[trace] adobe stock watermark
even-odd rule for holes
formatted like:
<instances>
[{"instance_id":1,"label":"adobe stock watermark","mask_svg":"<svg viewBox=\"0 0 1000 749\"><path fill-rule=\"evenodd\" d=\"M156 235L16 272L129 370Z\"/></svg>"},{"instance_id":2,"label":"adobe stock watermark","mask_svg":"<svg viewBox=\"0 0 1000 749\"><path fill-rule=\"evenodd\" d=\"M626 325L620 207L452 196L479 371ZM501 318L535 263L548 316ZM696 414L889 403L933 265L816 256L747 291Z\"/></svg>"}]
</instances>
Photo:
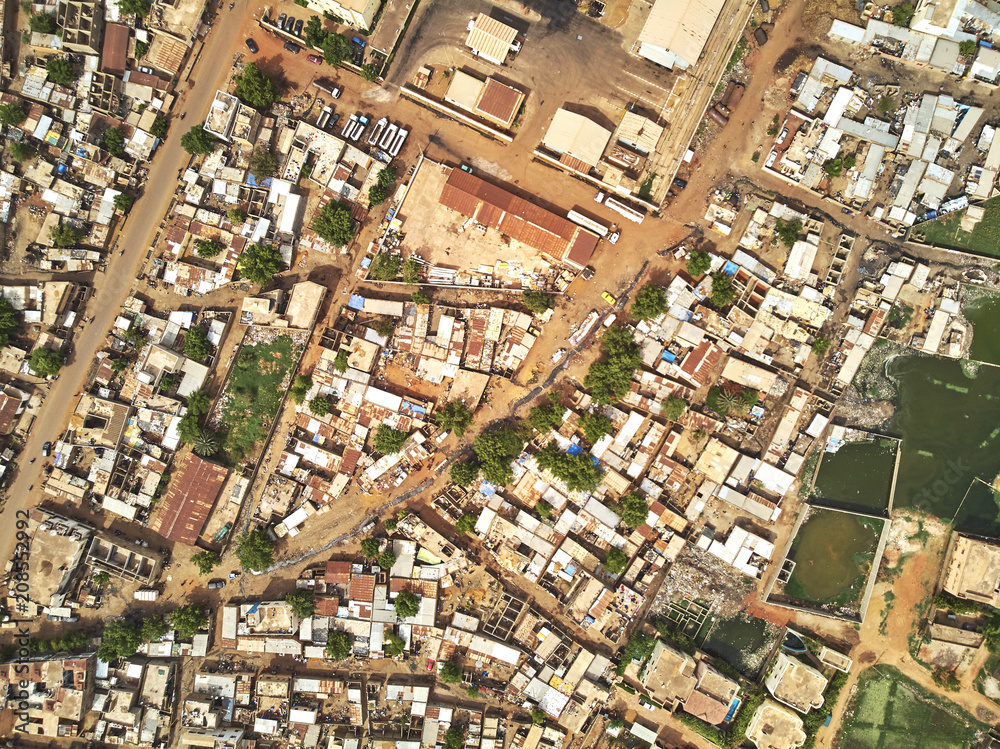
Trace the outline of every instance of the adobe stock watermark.
<instances>
[{"instance_id":1,"label":"adobe stock watermark","mask_svg":"<svg viewBox=\"0 0 1000 749\"><path fill-rule=\"evenodd\" d=\"M972 467L959 458L946 460L945 468L941 476L921 489L913 498L912 505L918 510L934 514L932 507L943 499L957 487L969 481L969 474L973 471Z\"/></svg>"},{"instance_id":2,"label":"adobe stock watermark","mask_svg":"<svg viewBox=\"0 0 1000 749\"><path fill-rule=\"evenodd\" d=\"M26 615L29 611L29 577L28 568L30 536L26 530L29 526L28 513L23 509L16 512L16 543L13 556L9 589L18 615ZM29 699L31 683L26 677L30 670L29 663L16 663L13 668L9 697L11 706L19 722L16 730L24 732L28 731L29 713ZM23 660L30 657L30 639L28 627L19 626L15 643L17 647L17 657Z\"/></svg>"}]
</instances>

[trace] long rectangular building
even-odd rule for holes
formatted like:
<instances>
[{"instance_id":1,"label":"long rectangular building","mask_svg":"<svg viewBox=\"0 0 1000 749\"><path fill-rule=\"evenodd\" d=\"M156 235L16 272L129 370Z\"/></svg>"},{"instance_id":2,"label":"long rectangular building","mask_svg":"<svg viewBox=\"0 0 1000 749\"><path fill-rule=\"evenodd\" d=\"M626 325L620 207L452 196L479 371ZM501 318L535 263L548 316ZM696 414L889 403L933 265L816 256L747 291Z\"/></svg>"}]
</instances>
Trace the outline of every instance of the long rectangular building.
<instances>
[{"instance_id":1,"label":"long rectangular building","mask_svg":"<svg viewBox=\"0 0 1000 749\"><path fill-rule=\"evenodd\" d=\"M189 545L195 544L204 527L205 523L226 480L229 470L225 467L205 460L190 452L183 460L169 487L152 529L166 539Z\"/></svg>"},{"instance_id":2,"label":"long rectangular building","mask_svg":"<svg viewBox=\"0 0 1000 749\"><path fill-rule=\"evenodd\" d=\"M587 265L599 240L598 236L568 220L462 170L453 168L439 198L441 204L507 236L529 246L550 257L580 269Z\"/></svg>"}]
</instances>

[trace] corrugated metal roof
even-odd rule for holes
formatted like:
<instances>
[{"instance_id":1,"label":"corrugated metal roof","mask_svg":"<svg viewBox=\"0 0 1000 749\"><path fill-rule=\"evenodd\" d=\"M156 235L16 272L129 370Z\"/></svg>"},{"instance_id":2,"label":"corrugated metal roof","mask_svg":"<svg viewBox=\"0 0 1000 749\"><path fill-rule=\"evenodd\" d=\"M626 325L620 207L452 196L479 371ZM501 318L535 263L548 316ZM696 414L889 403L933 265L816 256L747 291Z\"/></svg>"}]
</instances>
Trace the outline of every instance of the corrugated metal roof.
<instances>
[{"instance_id":1,"label":"corrugated metal roof","mask_svg":"<svg viewBox=\"0 0 1000 749\"><path fill-rule=\"evenodd\" d=\"M211 463L191 453L184 458L177 473L171 482L157 518L156 532L170 540L190 545L194 545L203 528L209 514L230 471L223 466Z\"/></svg>"},{"instance_id":2,"label":"corrugated metal roof","mask_svg":"<svg viewBox=\"0 0 1000 749\"><path fill-rule=\"evenodd\" d=\"M110 23L105 26L102 48L100 71L122 75L126 69L127 55L127 48L129 36L129 28L121 24Z\"/></svg>"},{"instance_id":3,"label":"corrugated metal roof","mask_svg":"<svg viewBox=\"0 0 1000 749\"><path fill-rule=\"evenodd\" d=\"M542 139L544 145L557 153L570 155L591 166L596 166L611 136L611 132L590 119L576 113L560 108L556 112L550 125Z\"/></svg>"},{"instance_id":4,"label":"corrugated metal roof","mask_svg":"<svg viewBox=\"0 0 1000 749\"><path fill-rule=\"evenodd\" d=\"M696 63L723 7L725 0L658 0L653 6L638 39L639 43L671 51L683 61L685 68Z\"/></svg>"},{"instance_id":5,"label":"corrugated metal roof","mask_svg":"<svg viewBox=\"0 0 1000 749\"><path fill-rule=\"evenodd\" d=\"M480 13L476 19L467 39L466 44L481 56L498 63L503 63L517 35L517 30L490 17Z\"/></svg>"},{"instance_id":6,"label":"corrugated metal roof","mask_svg":"<svg viewBox=\"0 0 1000 749\"><path fill-rule=\"evenodd\" d=\"M513 120L524 98L524 94L518 90L502 83L490 77L486 82L476 107L477 111L508 126Z\"/></svg>"}]
</instances>

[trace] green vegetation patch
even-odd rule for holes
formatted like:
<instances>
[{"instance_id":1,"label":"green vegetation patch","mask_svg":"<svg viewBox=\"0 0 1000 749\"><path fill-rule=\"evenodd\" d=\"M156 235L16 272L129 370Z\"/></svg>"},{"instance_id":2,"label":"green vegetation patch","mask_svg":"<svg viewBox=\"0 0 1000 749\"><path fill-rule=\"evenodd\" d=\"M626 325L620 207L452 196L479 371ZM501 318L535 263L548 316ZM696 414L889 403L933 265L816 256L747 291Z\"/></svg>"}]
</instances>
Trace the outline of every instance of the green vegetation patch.
<instances>
[{"instance_id":1,"label":"green vegetation patch","mask_svg":"<svg viewBox=\"0 0 1000 749\"><path fill-rule=\"evenodd\" d=\"M964 231L959 227L966 210L957 211L946 216L923 223L913 228L911 237L931 244L952 249L967 250L994 257L1000 257L1000 198L993 198L980 204L985 212L983 218L971 232Z\"/></svg>"},{"instance_id":2,"label":"green vegetation patch","mask_svg":"<svg viewBox=\"0 0 1000 749\"><path fill-rule=\"evenodd\" d=\"M981 733L986 727L961 710L958 706L932 695L891 667L877 666L867 670L860 677L857 691L847 711L837 745L841 749L887 749L891 747L906 747L910 749L964 749L977 745L981 739Z\"/></svg>"},{"instance_id":3,"label":"green vegetation patch","mask_svg":"<svg viewBox=\"0 0 1000 749\"><path fill-rule=\"evenodd\" d=\"M264 439L279 409L292 370L299 356L299 347L285 334L272 341L243 346L233 367L224 395L220 423L226 432L225 449L233 460L239 460L252 453L255 445Z\"/></svg>"}]
</instances>

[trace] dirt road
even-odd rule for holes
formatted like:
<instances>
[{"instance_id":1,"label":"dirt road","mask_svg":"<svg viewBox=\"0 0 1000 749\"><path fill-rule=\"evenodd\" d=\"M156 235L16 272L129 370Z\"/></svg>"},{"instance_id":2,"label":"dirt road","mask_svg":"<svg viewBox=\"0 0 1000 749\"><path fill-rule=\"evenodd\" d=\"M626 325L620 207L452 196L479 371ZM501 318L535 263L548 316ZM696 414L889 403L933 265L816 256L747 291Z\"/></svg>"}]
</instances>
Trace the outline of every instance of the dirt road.
<instances>
[{"instance_id":1,"label":"dirt road","mask_svg":"<svg viewBox=\"0 0 1000 749\"><path fill-rule=\"evenodd\" d=\"M180 145L181 134L204 117L217 89L226 80L234 47L241 38L240 28L245 16L254 10L249 0L239 0L234 11L223 11L210 32L188 85L181 81L179 85L179 99L172 116L168 135L154 156L143 195L136 201L118 238L118 243L125 253L109 258L108 272L94 277L96 292L88 303L86 314L95 317L92 323L84 325L75 335L68 363L51 386L19 458L20 471L8 490L9 499L2 514L0 553L7 560L12 553L15 512L38 503L41 495L42 443L57 440L62 433L77 402L76 394L86 387L89 370L106 341L106 336L126 299L176 187L176 171L189 158ZM188 114L184 122L179 121L182 113Z\"/></svg>"}]
</instances>

